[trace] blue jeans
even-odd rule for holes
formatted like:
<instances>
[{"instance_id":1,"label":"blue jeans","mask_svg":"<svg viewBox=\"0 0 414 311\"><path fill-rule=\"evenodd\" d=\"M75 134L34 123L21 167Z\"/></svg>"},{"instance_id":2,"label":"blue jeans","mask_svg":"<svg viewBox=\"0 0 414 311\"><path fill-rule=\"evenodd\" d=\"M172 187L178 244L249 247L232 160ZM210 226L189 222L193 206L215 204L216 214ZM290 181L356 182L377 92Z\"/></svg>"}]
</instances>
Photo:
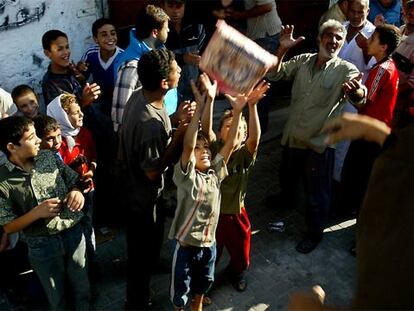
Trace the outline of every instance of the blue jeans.
<instances>
[{"instance_id":1,"label":"blue jeans","mask_svg":"<svg viewBox=\"0 0 414 311\"><path fill-rule=\"evenodd\" d=\"M206 293L213 283L214 282L214 278L216 255L216 246L215 244L210 247L199 247L189 246L183 247L177 240L173 258L172 271L172 278L170 292L170 296L173 304L177 307L182 307L186 305L188 301L188 294L191 288L193 293L201 295Z\"/></svg>"},{"instance_id":2,"label":"blue jeans","mask_svg":"<svg viewBox=\"0 0 414 311\"><path fill-rule=\"evenodd\" d=\"M29 259L33 269L38 276L48 298L49 303L52 310L63 310L68 309L65 302L66 292L65 294L66 277L70 285L74 295L74 306L76 310L89 310L89 305L90 293L88 276L87 271L87 265L85 239L81 225L77 224L73 228L67 229L57 234L39 237L27 237L28 250Z\"/></svg>"}]
</instances>

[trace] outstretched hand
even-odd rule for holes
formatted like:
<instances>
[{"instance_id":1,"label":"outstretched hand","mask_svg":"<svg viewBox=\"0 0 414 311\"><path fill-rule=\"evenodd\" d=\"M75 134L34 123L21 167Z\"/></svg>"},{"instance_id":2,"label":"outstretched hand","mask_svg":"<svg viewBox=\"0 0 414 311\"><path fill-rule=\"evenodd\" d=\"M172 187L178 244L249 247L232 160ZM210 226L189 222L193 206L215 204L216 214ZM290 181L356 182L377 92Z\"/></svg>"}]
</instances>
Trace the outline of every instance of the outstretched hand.
<instances>
[{"instance_id":1,"label":"outstretched hand","mask_svg":"<svg viewBox=\"0 0 414 311\"><path fill-rule=\"evenodd\" d=\"M230 103L233 109L233 111L240 112L242 111L245 106L247 102L248 98L245 94L239 94L236 96L232 96L228 94L225 94L226 97Z\"/></svg>"},{"instance_id":2,"label":"outstretched hand","mask_svg":"<svg viewBox=\"0 0 414 311\"><path fill-rule=\"evenodd\" d=\"M287 50L295 46L299 43L306 39L303 35L295 39L293 37L294 26L292 25L284 25L286 26L282 26L282 29L280 33L280 47L286 50Z\"/></svg>"},{"instance_id":3,"label":"outstretched hand","mask_svg":"<svg viewBox=\"0 0 414 311\"><path fill-rule=\"evenodd\" d=\"M257 84L249 94L248 97L248 105L251 106L255 105L267 94L265 94L270 87L270 84L265 80L263 80Z\"/></svg>"},{"instance_id":4,"label":"outstretched hand","mask_svg":"<svg viewBox=\"0 0 414 311\"><path fill-rule=\"evenodd\" d=\"M363 73L360 73L358 76L348 81L343 84L343 90L346 95L351 99L351 101L357 102L363 98L364 96L364 92L361 81L362 79Z\"/></svg>"}]
</instances>

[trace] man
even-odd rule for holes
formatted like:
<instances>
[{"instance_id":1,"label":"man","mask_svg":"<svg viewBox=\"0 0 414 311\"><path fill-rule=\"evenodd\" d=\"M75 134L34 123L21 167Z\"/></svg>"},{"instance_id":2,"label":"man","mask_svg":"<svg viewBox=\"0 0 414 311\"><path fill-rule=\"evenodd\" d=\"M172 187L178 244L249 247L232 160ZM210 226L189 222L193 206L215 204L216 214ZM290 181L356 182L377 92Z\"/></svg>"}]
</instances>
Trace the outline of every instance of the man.
<instances>
[{"instance_id":1,"label":"man","mask_svg":"<svg viewBox=\"0 0 414 311\"><path fill-rule=\"evenodd\" d=\"M127 101L133 92L142 86L141 85L137 69L139 60L142 55L152 50L163 46L167 39L169 30L168 25L169 17L162 9L153 5L148 5L137 15L136 27L130 30L130 42L128 46L120 57L114 61L114 71L117 76L115 77L116 81L114 91L112 105L112 120L114 123L114 130L118 131L122 123L123 114ZM177 104L177 95L176 90L171 90L166 100L168 105L172 105L174 112Z\"/></svg>"},{"instance_id":2,"label":"man","mask_svg":"<svg viewBox=\"0 0 414 311\"><path fill-rule=\"evenodd\" d=\"M329 20L320 26L318 38L319 48L318 54L301 54L286 62L282 62L284 56L290 48L294 46L305 38L293 39L293 25L282 28L280 46L277 53L278 61L274 69L267 76L272 80L293 80L291 107L289 117L283 133L282 142L284 146L280 174L282 198L291 200L295 198L294 190L299 179L303 177L305 191L307 232L303 240L297 245L296 250L302 253L309 253L316 247L322 238L325 221L327 217L329 208L334 154L334 146L326 146L319 134L324 123L329 119L339 114L344 103L346 94L353 102L363 104L364 100L364 90L358 81L359 73L355 66L337 57L339 51L345 39L346 32L342 24L334 20Z\"/></svg>"},{"instance_id":3,"label":"man","mask_svg":"<svg viewBox=\"0 0 414 311\"><path fill-rule=\"evenodd\" d=\"M171 89L177 87L181 69L179 68L172 52L165 49L157 49L143 55L139 61L138 72L142 84L142 88L133 93L126 108L121 140L128 172L127 181L128 204L127 243L128 264L127 285L127 309L136 310L146 309L150 303L150 292L149 288L151 271L157 263L163 238L164 223L159 211L158 201L163 187L163 173L168 166L178 159L179 154L178 150L182 143L185 126L183 121L172 137L171 123L164 104L165 94Z\"/></svg>"},{"instance_id":4,"label":"man","mask_svg":"<svg viewBox=\"0 0 414 311\"><path fill-rule=\"evenodd\" d=\"M170 32L165 44L167 48L174 52L177 61L182 70L180 81L178 87L178 92L181 100L189 100L193 98L190 82L192 80L196 81L198 77L199 73L198 65L201 59L200 52L204 47L205 39L205 30L202 24L190 21L190 14L186 13L186 0L164 0L163 5L164 10L170 18L169 25Z\"/></svg>"},{"instance_id":5,"label":"man","mask_svg":"<svg viewBox=\"0 0 414 311\"><path fill-rule=\"evenodd\" d=\"M247 24L246 35L267 51L274 54L279 45L279 39L282 23L277 11L276 1L272 0L243 0L245 9L242 11L234 9L232 7L225 9L225 15L236 20L246 20ZM268 125L269 102L275 89L274 85L269 91L266 97L263 98L257 106L262 130L263 134L267 131Z\"/></svg>"},{"instance_id":6,"label":"man","mask_svg":"<svg viewBox=\"0 0 414 311\"><path fill-rule=\"evenodd\" d=\"M363 73L362 80L363 82L367 78L369 70L376 62L374 58L367 54L367 43L375 29L375 26L367 20L369 9L369 0L348 0L347 21L344 25L347 31L346 39L339 53L339 57L355 65L359 71ZM341 141L336 146L334 169L334 196L339 198L333 201L340 203L340 195L341 196L339 184L341 180L341 175L344 159L347 153L350 142L348 141ZM356 114L357 110L351 103L346 103L344 107L344 111ZM340 208L341 213L344 208Z\"/></svg>"},{"instance_id":7,"label":"man","mask_svg":"<svg viewBox=\"0 0 414 311\"><path fill-rule=\"evenodd\" d=\"M339 0L339 1L331 6L321 17L319 23L319 25L321 25L325 22L330 19L333 19L338 21L342 23L344 23L347 19L346 15L347 15L348 4L348 0Z\"/></svg>"}]
</instances>

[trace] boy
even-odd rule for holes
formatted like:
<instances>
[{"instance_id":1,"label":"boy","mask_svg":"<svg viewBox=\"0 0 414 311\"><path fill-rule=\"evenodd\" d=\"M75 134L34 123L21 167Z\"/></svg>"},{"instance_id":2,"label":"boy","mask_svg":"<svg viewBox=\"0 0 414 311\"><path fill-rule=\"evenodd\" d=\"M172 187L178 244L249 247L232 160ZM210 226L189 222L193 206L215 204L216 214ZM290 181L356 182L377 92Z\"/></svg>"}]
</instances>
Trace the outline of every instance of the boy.
<instances>
[{"instance_id":1,"label":"boy","mask_svg":"<svg viewBox=\"0 0 414 311\"><path fill-rule=\"evenodd\" d=\"M231 154L229 162L227 165L229 176L224 179L221 185L221 192L222 196L219 221L216 234L217 242L217 259L221 257L224 247L228 250L230 257L230 262L227 270L230 274L233 287L238 291L244 291L247 286L247 281L245 277L245 272L250 264L250 249L251 227L250 222L245 207L244 201L249 173L254 164L257 150L261 134L260 125L257 108L257 104L260 99L264 97L265 92L269 89L269 85L263 81L256 86L248 98L249 116L249 129L245 120L243 117L238 132L236 145ZM212 150L219 150L228 139L229 135L229 131L234 121L234 113L230 110L226 110L220 123L219 132L220 138L217 142L216 136L212 128L212 122L205 117L203 118L202 127L208 134ZM206 110L205 115L213 113L211 104Z\"/></svg>"},{"instance_id":2,"label":"boy","mask_svg":"<svg viewBox=\"0 0 414 311\"><path fill-rule=\"evenodd\" d=\"M180 68L175 60L172 52L163 48L146 53L139 59L138 72L143 87L132 94L124 114L121 140L127 172L124 183L128 202L126 235L127 239L128 270L127 277L127 299L126 310L147 309L151 302L149 288L152 268L157 264L163 240L164 220L160 203L160 196L164 186L164 173L167 167L176 162L182 142L183 134L185 130L185 122L181 122L173 136L171 124L164 102L165 95L172 88L176 88L180 77ZM141 252L146 249L146 256Z\"/></svg>"},{"instance_id":3,"label":"boy","mask_svg":"<svg viewBox=\"0 0 414 311\"><path fill-rule=\"evenodd\" d=\"M202 310L202 303L204 295L212 284L214 279L214 270L216 255L215 234L218 221L220 201L220 183L227 175L226 164L233 149L237 142L237 134L242 110L246 103L247 98L240 95L236 98L228 97L234 109L234 119L227 141L213 160L208 141L203 133L198 133L199 123L203 109L207 103L211 105L215 96L217 84L206 86L207 75L203 74L199 77L203 88L202 95L192 80L191 82L197 105L196 111L188 127L184 137L183 150L180 161L176 164L173 179L177 187L177 207L169 235L169 239L176 239L176 245L173 259L171 288L170 294L175 310L183 310L188 300L188 293L192 290L195 295L192 305L192 310Z\"/></svg>"},{"instance_id":4,"label":"boy","mask_svg":"<svg viewBox=\"0 0 414 311\"><path fill-rule=\"evenodd\" d=\"M83 88L77 79L84 78L71 62L70 57L71 52L69 46L67 35L61 31L57 30L48 30L42 37L42 44L45 54L51 61L47 71L43 78L42 87L45 104L46 106L55 98L64 92L75 94L80 101L82 107L90 105L93 101L97 99L100 94L100 87L95 83L89 85L87 82Z\"/></svg>"},{"instance_id":5,"label":"boy","mask_svg":"<svg viewBox=\"0 0 414 311\"><path fill-rule=\"evenodd\" d=\"M78 64L78 68L87 80L91 74L92 76L92 80L101 87L100 109L103 114L110 117L111 112L112 98L114 86L114 63L117 58L124 51L117 46L117 33L112 21L106 18L100 18L93 23L92 30L93 39L97 45L89 48L83 56L80 63Z\"/></svg>"},{"instance_id":6,"label":"boy","mask_svg":"<svg viewBox=\"0 0 414 311\"><path fill-rule=\"evenodd\" d=\"M47 115L40 115L33 118L36 134L41 140L40 149L45 149L54 151L60 159L62 159L58 151L61 146L62 142L61 129L59 124L57 120Z\"/></svg>"},{"instance_id":7,"label":"boy","mask_svg":"<svg viewBox=\"0 0 414 311\"><path fill-rule=\"evenodd\" d=\"M24 116L30 119L32 119L39 114L39 107L38 98L35 92L30 86L26 85L19 85L13 89L11 94L13 101L16 105L18 110L17 114Z\"/></svg>"},{"instance_id":8,"label":"boy","mask_svg":"<svg viewBox=\"0 0 414 311\"><path fill-rule=\"evenodd\" d=\"M365 84L367 88L367 99L366 104L359 109L359 114L366 115L386 123L389 127L391 125L393 114L398 92L398 82L399 78L398 71L394 62L390 56L398 45L400 38L400 34L398 28L392 25L383 25L377 27L368 42L367 51L369 55L374 57L377 62L370 71ZM351 142L348 152L345 158L342 173L342 184L344 195L343 199L344 207L351 208L358 213L363 201L374 161L381 151L381 147L375 144L361 140L356 140ZM351 247L351 253L354 253L354 247Z\"/></svg>"},{"instance_id":9,"label":"boy","mask_svg":"<svg viewBox=\"0 0 414 311\"><path fill-rule=\"evenodd\" d=\"M7 156L7 163L0 168L0 225L4 225L4 232L9 233L24 231L29 251L29 259L33 269L38 275L49 301L52 310L62 310L66 308L65 301L66 295L67 277L74 295L74 307L78 310L89 310L89 283L86 270L85 239L80 222L83 215L81 211L85 199L77 186L78 178L76 173L57 159L51 151L43 150L39 152L40 140L36 135L32 120L22 117L10 117L0 120L0 148Z\"/></svg>"}]
</instances>

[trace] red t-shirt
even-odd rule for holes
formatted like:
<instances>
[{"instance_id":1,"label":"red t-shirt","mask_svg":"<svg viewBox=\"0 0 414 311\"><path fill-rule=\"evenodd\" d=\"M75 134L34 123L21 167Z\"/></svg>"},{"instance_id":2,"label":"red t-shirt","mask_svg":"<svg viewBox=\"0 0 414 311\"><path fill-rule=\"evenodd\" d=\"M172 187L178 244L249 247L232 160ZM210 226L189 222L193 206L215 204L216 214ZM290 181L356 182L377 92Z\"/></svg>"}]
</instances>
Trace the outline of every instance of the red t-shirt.
<instances>
[{"instance_id":1,"label":"red t-shirt","mask_svg":"<svg viewBox=\"0 0 414 311\"><path fill-rule=\"evenodd\" d=\"M384 122L389 126L391 126L392 119L398 93L398 88L399 74L394 62L392 59L388 59L380 63L377 63L370 71L367 79L365 83L368 91L367 102L360 111L360 113L377 119Z\"/></svg>"}]
</instances>

